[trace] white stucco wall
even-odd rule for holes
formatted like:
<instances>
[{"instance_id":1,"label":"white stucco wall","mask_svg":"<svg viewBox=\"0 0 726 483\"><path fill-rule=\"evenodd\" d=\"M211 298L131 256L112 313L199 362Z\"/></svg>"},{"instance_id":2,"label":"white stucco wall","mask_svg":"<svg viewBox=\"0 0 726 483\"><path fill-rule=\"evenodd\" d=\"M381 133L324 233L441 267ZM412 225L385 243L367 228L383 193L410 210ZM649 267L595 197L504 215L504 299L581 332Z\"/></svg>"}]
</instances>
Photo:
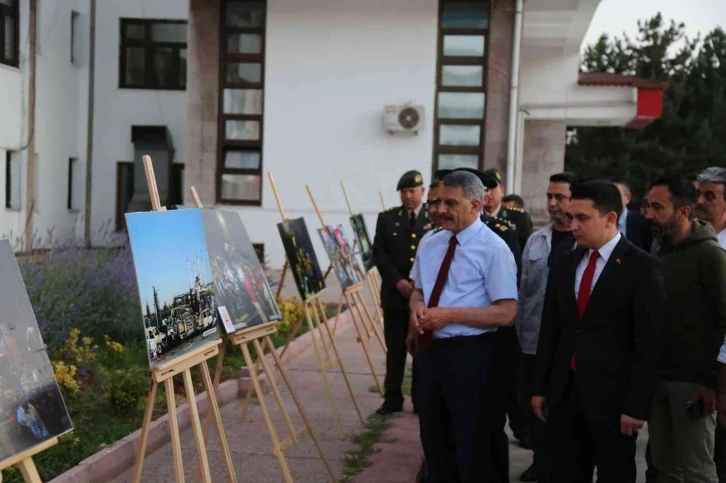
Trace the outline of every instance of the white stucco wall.
<instances>
[{"instance_id":1,"label":"white stucco wall","mask_svg":"<svg viewBox=\"0 0 726 483\"><path fill-rule=\"evenodd\" d=\"M240 211L253 242L264 242L271 266L281 267L285 257L276 226L280 218L266 171L273 171L288 218L305 216L323 270L329 263L316 231L321 226L305 189L307 183L311 188L328 224L343 223L349 237L353 236L340 184L345 181L353 209L365 215L371 237L374 232L377 213L381 210L379 190L383 190L388 207L399 204L395 186L401 174L410 169L420 170L428 184L431 170L438 0L371 0L363 2L356 0L268 0L263 166L265 170L262 208L220 207ZM425 129L417 136L391 136L381 128L384 105L407 103L425 106Z\"/></svg>"},{"instance_id":2,"label":"white stucco wall","mask_svg":"<svg viewBox=\"0 0 726 483\"><path fill-rule=\"evenodd\" d=\"M175 162L184 162L184 138L187 106L185 91L126 89L119 88L120 18L176 19L186 20L188 16L188 0L160 0L137 2L97 0L95 104L93 167L92 230L95 236L104 224L113 224L115 219L116 189L116 162L133 160L133 145L131 141L131 125L166 125L170 130L175 150ZM94 242L102 242L97 235Z\"/></svg>"}]
</instances>

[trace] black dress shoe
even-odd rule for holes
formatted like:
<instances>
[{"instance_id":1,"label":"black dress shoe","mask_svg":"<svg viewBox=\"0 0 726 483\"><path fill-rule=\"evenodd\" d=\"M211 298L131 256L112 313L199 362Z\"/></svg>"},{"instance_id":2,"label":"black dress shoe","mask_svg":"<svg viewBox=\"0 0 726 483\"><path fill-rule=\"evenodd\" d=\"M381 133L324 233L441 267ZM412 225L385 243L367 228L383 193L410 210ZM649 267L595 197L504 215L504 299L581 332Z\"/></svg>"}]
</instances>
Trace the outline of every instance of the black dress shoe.
<instances>
[{"instance_id":1,"label":"black dress shoe","mask_svg":"<svg viewBox=\"0 0 726 483\"><path fill-rule=\"evenodd\" d=\"M523 436L523 437L519 439L519 446L523 448L523 449L532 450L533 448L533 444L532 439L528 436Z\"/></svg>"},{"instance_id":2,"label":"black dress shoe","mask_svg":"<svg viewBox=\"0 0 726 483\"><path fill-rule=\"evenodd\" d=\"M540 473L534 463L530 467L525 470L520 477L520 481L525 482L536 482L540 480Z\"/></svg>"},{"instance_id":3,"label":"black dress shoe","mask_svg":"<svg viewBox=\"0 0 726 483\"><path fill-rule=\"evenodd\" d=\"M402 412L403 408L403 405L395 405L385 403L374 413L379 416L387 416L397 412Z\"/></svg>"}]
</instances>

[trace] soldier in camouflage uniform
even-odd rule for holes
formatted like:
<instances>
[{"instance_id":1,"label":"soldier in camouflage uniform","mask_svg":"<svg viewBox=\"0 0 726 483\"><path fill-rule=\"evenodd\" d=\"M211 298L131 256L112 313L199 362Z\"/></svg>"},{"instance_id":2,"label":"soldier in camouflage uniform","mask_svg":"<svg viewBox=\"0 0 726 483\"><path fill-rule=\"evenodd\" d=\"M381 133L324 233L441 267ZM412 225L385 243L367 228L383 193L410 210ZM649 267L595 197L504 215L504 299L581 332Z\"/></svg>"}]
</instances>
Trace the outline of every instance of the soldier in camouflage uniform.
<instances>
[{"instance_id":1,"label":"soldier in camouflage uniform","mask_svg":"<svg viewBox=\"0 0 726 483\"><path fill-rule=\"evenodd\" d=\"M397 188L400 194L402 205L382 212L378 217L373 247L374 261L382 279L381 294L381 304L384 315L384 332L387 348L384 404L376 411L380 416L402 411L404 398L401 390L405 368L407 350L406 339L408 332L408 300L413 291L413 283L409 277L419 243L424 234L432 227L427 208L423 202L424 187L421 173L417 171L408 171L400 178Z\"/></svg>"}]
</instances>

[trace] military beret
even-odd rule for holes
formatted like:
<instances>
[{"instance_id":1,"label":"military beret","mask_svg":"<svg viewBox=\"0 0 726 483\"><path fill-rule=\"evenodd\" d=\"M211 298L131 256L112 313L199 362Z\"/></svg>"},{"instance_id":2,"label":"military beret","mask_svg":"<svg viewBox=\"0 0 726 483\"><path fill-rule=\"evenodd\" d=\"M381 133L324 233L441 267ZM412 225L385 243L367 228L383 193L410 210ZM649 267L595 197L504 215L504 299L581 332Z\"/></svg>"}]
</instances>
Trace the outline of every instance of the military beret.
<instances>
[{"instance_id":1,"label":"military beret","mask_svg":"<svg viewBox=\"0 0 726 483\"><path fill-rule=\"evenodd\" d=\"M397 192L403 189L420 187L423 186L423 178L420 172L415 170L412 170L405 173L400 179L397 186Z\"/></svg>"},{"instance_id":2,"label":"military beret","mask_svg":"<svg viewBox=\"0 0 726 483\"><path fill-rule=\"evenodd\" d=\"M434 180L438 180L438 181L442 180L445 176L452 172L454 170L448 169L441 169L434 172Z\"/></svg>"},{"instance_id":3,"label":"military beret","mask_svg":"<svg viewBox=\"0 0 726 483\"><path fill-rule=\"evenodd\" d=\"M491 169L485 170L484 173L494 178L498 183L502 183L502 178L498 170L493 168Z\"/></svg>"},{"instance_id":4,"label":"military beret","mask_svg":"<svg viewBox=\"0 0 726 483\"><path fill-rule=\"evenodd\" d=\"M473 174L478 177L481 181L485 188L492 189L497 187L497 180L492 176L482 171L470 168L458 168L453 171L464 171Z\"/></svg>"}]
</instances>

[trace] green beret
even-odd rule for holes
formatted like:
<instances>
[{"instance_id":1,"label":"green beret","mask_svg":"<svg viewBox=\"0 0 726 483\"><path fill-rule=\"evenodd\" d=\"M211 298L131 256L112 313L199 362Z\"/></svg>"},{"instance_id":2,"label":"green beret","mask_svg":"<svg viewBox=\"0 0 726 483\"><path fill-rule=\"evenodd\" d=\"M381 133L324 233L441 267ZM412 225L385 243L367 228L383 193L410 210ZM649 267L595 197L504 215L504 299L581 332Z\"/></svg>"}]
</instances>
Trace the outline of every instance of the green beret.
<instances>
[{"instance_id":1,"label":"green beret","mask_svg":"<svg viewBox=\"0 0 726 483\"><path fill-rule=\"evenodd\" d=\"M464 171L473 174L478 177L481 181L485 188L490 189L496 188L498 183L496 178L495 178L487 172L482 171L470 168L458 168L453 171Z\"/></svg>"},{"instance_id":2,"label":"green beret","mask_svg":"<svg viewBox=\"0 0 726 483\"><path fill-rule=\"evenodd\" d=\"M452 172L454 170L448 169L440 169L434 172L434 180L438 180L438 181L442 180L445 176Z\"/></svg>"},{"instance_id":3,"label":"green beret","mask_svg":"<svg viewBox=\"0 0 726 483\"><path fill-rule=\"evenodd\" d=\"M494 178L495 178L498 183L502 183L502 178L498 170L493 168L491 169L485 170L484 173Z\"/></svg>"},{"instance_id":4,"label":"green beret","mask_svg":"<svg viewBox=\"0 0 726 483\"><path fill-rule=\"evenodd\" d=\"M397 186L397 192L403 189L420 187L423 186L423 178L420 172L415 170L412 170L405 173L400 179Z\"/></svg>"}]
</instances>

